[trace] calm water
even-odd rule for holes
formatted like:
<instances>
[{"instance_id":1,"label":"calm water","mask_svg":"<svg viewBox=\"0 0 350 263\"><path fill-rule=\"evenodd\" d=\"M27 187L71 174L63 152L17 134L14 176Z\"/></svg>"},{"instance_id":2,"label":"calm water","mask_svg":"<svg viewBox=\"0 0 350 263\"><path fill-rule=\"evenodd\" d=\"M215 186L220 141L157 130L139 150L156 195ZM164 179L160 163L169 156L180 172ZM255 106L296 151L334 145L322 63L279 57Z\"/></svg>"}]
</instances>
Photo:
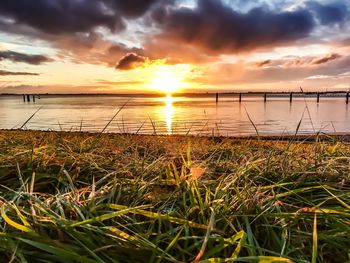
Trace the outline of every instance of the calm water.
<instances>
[{"instance_id":1,"label":"calm water","mask_svg":"<svg viewBox=\"0 0 350 263\"><path fill-rule=\"evenodd\" d=\"M322 98L318 105L315 98L296 98L291 105L288 98L269 98L265 104L262 97L255 97L243 98L242 104L238 102L236 96L221 96L218 105L215 101L215 97L174 97L154 98L115 96L43 96L34 103L24 103L21 96L0 96L0 129L20 128L25 122L37 109L42 107L33 118L24 127L28 129L43 130L64 130L100 132L123 105L128 102L107 128L106 132L152 134L172 134L231 135L244 135L257 134L249 119L249 116L261 134L294 134L301 119L299 134L307 134L321 131L326 133L343 132L350 132L350 108L345 102L345 98Z\"/></svg>"}]
</instances>

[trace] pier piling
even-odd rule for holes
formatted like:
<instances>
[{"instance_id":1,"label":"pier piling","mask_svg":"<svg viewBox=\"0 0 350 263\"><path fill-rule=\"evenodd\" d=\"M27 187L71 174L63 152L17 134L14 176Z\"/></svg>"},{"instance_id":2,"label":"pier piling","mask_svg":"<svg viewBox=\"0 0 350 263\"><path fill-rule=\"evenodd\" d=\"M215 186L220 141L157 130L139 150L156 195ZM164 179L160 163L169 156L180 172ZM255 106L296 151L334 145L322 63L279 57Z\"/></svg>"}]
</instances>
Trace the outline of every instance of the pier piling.
<instances>
[{"instance_id":1,"label":"pier piling","mask_svg":"<svg viewBox=\"0 0 350 263\"><path fill-rule=\"evenodd\" d=\"M216 103L218 103L219 98L219 94L217 92L216 94Z\"/></svg>"},{"instance_id":2,"label":"pier piling","mask_svg":"<svg viewBox=\"0 0 350 263\"><path fill-rule=\"evenodd\" d=\"M291 92L290 95L290 103L292 103L293 97L293 92Z\"/></svg>"},{"instance_id":3,"label":"pier piling","mask_svg":"<svg viewBox=\"0 0 350 263\"><path fill-rule=\"evenodd\" d=\"M317 103L319 103L320 99L320 94L321 93L317 92Z\"/></svg>"},{"instance_id":4,"label":"pier piling","mask_svg":"<svg viewBox=\"0 0 350 263\"><path fill-rule=\"evenodd\" d=\"M30 102L30 95L26 95L27 97L27 102Z\"/></svg>"},{"instance_id":5,"label":"pier piling","mask_svg":"<svg viewBox=\"0 0 350 263\"><path fill-rule=\"evenodd\" d=\"M23 102L27 101L26 100L25 94L23 94Z\"/></svg>"},{"instance_id":6,"label":"pier piling","mask_svg":"<svg viewBox=\"0 0 350 263\"><path fill-rule=\"evenodd\" d=\"M349 102L349 92L347 92L346 95L346 104L350 103Z\"/></svg>"},{"instance_id":7,"label":"pier piling","mask_svg":"<svg viewBox=\"0 0 350 263\"><path fill-rule=\"evenodd\" d=\"M243 101L242 100L242 93L239 93L239 102Z\"/></svg>"},{"instance_id":8,"label":"pier piling","mask_svg":"<svg viewBox=\"0 0 350 263\"><path fill-rule=\"evenodd\" d=\"M264 93L264 101L266 104L267 98L267 93Z\"/></svg>"},{"instance_id":9,"label":"pier piling","mask_svg":"<svg viewBox=\"0 0 350 263\"><path fill-rule=\"evenodd\" d=\"M32 97L34 104L35 102L35 95L33 95Z\"/></svg>"}]
</instances>

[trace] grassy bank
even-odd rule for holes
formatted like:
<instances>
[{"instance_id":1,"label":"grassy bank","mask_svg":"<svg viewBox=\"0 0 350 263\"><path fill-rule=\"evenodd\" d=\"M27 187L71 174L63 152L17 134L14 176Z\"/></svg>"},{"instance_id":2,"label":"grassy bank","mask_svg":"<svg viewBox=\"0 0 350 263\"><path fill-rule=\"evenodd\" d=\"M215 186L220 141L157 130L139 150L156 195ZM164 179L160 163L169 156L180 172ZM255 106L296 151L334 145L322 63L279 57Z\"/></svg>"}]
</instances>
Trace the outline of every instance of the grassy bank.
<instances>
[{"instance_id":1,"label":"grassy bank","mask_svg":"<svg viewBox=\"0 0 350 263\"><path fill-rule=\"evenodd\" d=\"M293 262L347 262L350 257L350 145L336 140L325 142L320 141L308 142L249 140L185 137L79 134L75 133L0 131L0 253L5 262Z\"/></svg>"}]
</instances>

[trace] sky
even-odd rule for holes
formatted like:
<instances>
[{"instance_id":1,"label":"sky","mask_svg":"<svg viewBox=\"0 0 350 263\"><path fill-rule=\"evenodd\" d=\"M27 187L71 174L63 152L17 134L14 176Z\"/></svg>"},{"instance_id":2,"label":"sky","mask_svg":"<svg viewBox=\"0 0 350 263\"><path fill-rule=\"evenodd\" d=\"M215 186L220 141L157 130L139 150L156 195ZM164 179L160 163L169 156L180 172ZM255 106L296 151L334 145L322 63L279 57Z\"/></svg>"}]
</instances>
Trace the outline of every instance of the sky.
<instances>
[{"instance_id":1,"label":"sky","mask_svg":"<svg viewBox=\"0 0 350 263\"><path fill-rule=\"evenodd\" d=\"M273 91L299 91L301 86L304 91L350 90L350 1L344 0L147 0L0 0L0 93L139 93Z\"/></svg>"}]
</instances>

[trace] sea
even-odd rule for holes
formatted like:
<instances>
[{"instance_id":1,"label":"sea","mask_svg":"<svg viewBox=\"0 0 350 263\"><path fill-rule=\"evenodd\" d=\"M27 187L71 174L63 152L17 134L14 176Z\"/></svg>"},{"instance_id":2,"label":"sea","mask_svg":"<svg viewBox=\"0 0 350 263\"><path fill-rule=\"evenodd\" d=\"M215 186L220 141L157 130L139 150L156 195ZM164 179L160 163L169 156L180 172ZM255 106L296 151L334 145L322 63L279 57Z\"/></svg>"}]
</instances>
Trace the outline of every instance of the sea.
<instances>
[{"instance_id":1,"label":"sea","mask_svg":"<svg viewBox=\"0 0 350 263\"><path fill-rule=\"evenodd\" d=\"M350 105L345 103L345 97L322 97L318 103L316 97L297 96L290 102L288 96L278 96L268 97L266 103L262 95L244 95L240 103L237 95L221 94L217 102L214 94L199 95L193 94L188 96L182 95L173 96L169 95L159 96L133 95L45 95L35 96L35 103L31 95L30 102L24 101L22 95L0 95L0 129L19 129L53 131L72 131L116 133L145 134L224 136L275 135L285 135L325 133L329 134L350 132Z\"/></svg>"}]
</instances>

